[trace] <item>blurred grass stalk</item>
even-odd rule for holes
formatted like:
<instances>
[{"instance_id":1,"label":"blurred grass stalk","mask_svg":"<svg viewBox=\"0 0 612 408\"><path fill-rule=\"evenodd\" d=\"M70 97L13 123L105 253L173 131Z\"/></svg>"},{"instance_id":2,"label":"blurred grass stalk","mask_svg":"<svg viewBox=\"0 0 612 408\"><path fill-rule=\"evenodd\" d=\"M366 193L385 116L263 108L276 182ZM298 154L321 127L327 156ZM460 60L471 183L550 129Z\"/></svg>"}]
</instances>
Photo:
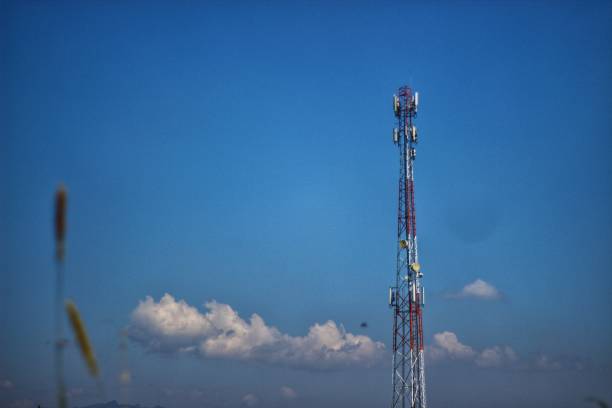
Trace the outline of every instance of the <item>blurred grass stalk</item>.
<instances>
[{"instance_id":1,"label":"blurred grass stalk","mask_svg":"<svg viewBox=\"0 0 612 408\"><path fill-rule=\"evenodd\" d=\"M55 302L55 335L56 339L55 346L55 366L57 386L57 392L58 408L66 408L67 404L64 379L63 358L63 350L65 343L63 336L63 313L62 309L63 299L64 273L65 242L66 228L67 193L65 188L61 183L55 194L55 224L56 262L56 279Z\"/></svg>"},{"instance_id":2,"label":"blurred grass stalk","mask_svg":"<svg viewBox=\"0 0 612 408\"><path fill-rule=\"evenodd\" d=\"M91 375L96 378L99 371L93 348L89 340L85 326L81 318L78 310L76 306L72 301L68 300L65 304L67 314L76 338L77 343Z\"/></svg>"}]
</instances>

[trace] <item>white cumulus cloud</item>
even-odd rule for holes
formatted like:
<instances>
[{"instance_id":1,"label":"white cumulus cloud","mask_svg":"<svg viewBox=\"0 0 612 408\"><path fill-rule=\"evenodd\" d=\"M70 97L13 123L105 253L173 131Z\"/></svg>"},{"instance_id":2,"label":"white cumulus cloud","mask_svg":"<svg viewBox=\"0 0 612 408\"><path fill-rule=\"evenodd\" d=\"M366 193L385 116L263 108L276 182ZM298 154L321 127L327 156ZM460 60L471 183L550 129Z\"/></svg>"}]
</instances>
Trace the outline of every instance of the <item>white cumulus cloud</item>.
<instances>
[{"instance_id":1,"label":"white cumulus cloud","mask_svg":"<svg viewBox=\"0 0 612 408\"><path fill-rule=\"evenodd\" d=\"M445 358L456 359L469 359L474 357L476 353L471 347L463 344L459 341L455 333L448 331L438 333L433 336L434 340L432 345L429 349L433 359Z\"/></svg>"},{"instance_id":2,"label":"white cumulus cloud","mask_svg":"<svg viewBox=\"0 0 612 408\"><path fill-rule=\"evenodd\" d=\"M536 369L541 370L553 370L551 371L559 370L563 368L563 366L560 361L552 358L545 354L541 354L536 357L533 365Z\"/></svg>"},{"instance_id":3,"label":"white cumulus cloud","mask_svg":"<svg viewBox=\"0 0 612 408\"><path fill-rule=\"evenodd\" d=\"M508 346L495 346L486 348L479 353L475 360L475 364L481 367L498 367L510 365L517 361L518 358L516 352Z\"/></svg>"},{"instance_id":4,"label":"white cumulus cloud","mask_svg":"<svg viewBox=\"0 0 612 408\"><path fill-rule=\"evenodd\" d=\"M157 304L151 297L147 297L132 313L128 334L131 338L146 342L149 349L157 351L172 351L187 348L204 334L212 333L213 329L210 321L195 308L186 304L183 300L177 302L171 295L165 294Z\"/></svg>"},{"instance_id":5,"label":"white cumulus cloud","mask_svg":"<svg viewBox=\"0 0 612 408\"><path fill-rule=\"evenodd\" d=\"M244 406L251 407L258 405L259 401L259 399L253 394L247 394L242 397L242 403Z\"/></svg>"},{"instance_id":6,"label":"white cumulus cloud","mask_svg":"<svg viewBox=\"0 0 612 408\"><path fill-rule=\"evenodd\" d=\"M296 392L293 388L286 386L282 386L280 389L281 396L282 396L287 399L294 399L297 397L297 393Z\"/></svg>"},{"instance_id":7,"label":"white cumulus cloud","mask_svg":"<svg viewBox=\"0 0 612 408\"><path fill-rule=\"evenodd\" d=\"M501 294L497 288L481 279L476 279L475 281L468 284L463 287L462 290L457 293L450 294L448 297L453 298L472 298L486 300L497 300L501 298Z\"/></svg>"},{"instance_id":8,"label":"white cumulus cloud","mask_svg":"<svg viewBox=\"0 0 612 408\"><path fill-rule=\"evenodd\" d=\"M132 314L128 334L131 339L141 344L150 351L163 352L195 353L201 356L245 360L253 360L273 364L285 365L302 368L327 369L359 365L369 366L379 361L384 351L384 345L363 335L357 335L349 333L332 321L312 325L306 335L301 337L290 336L267 324L259 315L253 314L248 321L242 319L234 309L229 305L212 301L205 304L207 312L203 313L181 300L176 300L171 294L166 294L157 302L149 296L136 307Z\"/></svg>"},{"instance_id":9,"label":"white cumulus cloud","mask_svg":"<svg viewBox=\"0 0 612 408\"><path fill-rule=\"evenodd\" d=\"M486 368L506 366L511 365L518 360L516 352L510 346L494 346L478 351L468 345L461 343L455 333L448 331L434 334L432 345L427 348L428 355L431 359L436 360L448 359L455 360L461 360L473 363L480 367Z\"/></svg>"}]
</instances>

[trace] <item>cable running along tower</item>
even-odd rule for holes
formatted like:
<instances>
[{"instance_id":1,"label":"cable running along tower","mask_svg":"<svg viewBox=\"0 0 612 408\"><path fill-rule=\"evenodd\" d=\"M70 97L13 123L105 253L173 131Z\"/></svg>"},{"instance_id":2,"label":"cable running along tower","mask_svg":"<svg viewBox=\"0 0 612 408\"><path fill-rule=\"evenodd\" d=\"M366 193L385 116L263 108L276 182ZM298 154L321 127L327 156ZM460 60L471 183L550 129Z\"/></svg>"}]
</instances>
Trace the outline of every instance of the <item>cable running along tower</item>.
<instances>
[{"instance_id":1,"label":"cable running along tower","mask_svg":"<svg viewBox=\"0 0 612 408\"><path fill-rule=\"evenodd\" d=\"M417 114L418 102L418 93L413 93L411 88L405 86L398 89L398 94L393 96L393 109L398 125L393 131L393 142L398 148L400 162L397 240L397 261L395 286L391 287L389 293L389 305L393 312L393 333L392 380L393 388L391 408L426 408L424 365L424 351L422 313L424 302L424 290L421 283L422 275L418 257L413 168L416 155L417 131L413 122Z\"/></svg>"}]
</instances>

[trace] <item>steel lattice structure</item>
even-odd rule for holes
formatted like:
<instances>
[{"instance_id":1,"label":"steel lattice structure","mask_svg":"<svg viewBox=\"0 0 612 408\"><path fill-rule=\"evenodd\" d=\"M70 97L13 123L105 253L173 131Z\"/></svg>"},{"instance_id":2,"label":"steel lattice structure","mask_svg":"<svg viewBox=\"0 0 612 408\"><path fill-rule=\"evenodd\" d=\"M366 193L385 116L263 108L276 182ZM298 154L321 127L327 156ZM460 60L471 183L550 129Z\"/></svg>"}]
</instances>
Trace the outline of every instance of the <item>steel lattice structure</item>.
<instances>
[{"instance_id":1,"label":"steel lattice structure","mask_svg":"<svg viewBox=\"0 0 612 408\"><path fill-rule=\"evenodd\" d=\"M424 290L422 284L422 274L418 256L413 170L416 154L417 132L413 122L417 114L418 102L418 93L413 93L411 88L404 86L399 89L398 94L393 96L393 106L398 125L393 131L393 140L398 148L400 161L397 242L397 262L395 286L390 288L389 297L389 304L393 311L393 340L392 381L393 385L392 408L426 408L424 365L424 351L422 313L424 302Z\"/></svg>"}]
</instances>

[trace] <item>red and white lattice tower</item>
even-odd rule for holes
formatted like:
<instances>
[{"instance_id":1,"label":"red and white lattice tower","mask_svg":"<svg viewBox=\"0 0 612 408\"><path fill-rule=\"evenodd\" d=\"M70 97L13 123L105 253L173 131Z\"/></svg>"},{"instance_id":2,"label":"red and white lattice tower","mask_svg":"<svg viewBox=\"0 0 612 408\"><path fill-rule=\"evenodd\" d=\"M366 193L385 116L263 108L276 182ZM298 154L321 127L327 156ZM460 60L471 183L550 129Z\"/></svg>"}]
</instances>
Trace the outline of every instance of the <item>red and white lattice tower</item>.
<instances>
[{"instance_id":1,"label":"red and white lattice tower","mask_svg":"<svg viewBox=\"0 0 612 408\"><path fill-rule=\"evenodd\" d=\"M389 289L389 304L393 311L393 334L392 379L393 385L392 408L426 408L424 365L423 319L422 314L424 303L424 290L422 284L422 274L418 256L414 187L414 163L416 156L417 132L414 122L418 106L418 93L414 93L409 87L404 86L399 89L398 94L393 96L393 109L398 122L393 131L393 141L398 148L400 161L397 239L397 262L395 286Z\"/></svg>"}]
</instances>

